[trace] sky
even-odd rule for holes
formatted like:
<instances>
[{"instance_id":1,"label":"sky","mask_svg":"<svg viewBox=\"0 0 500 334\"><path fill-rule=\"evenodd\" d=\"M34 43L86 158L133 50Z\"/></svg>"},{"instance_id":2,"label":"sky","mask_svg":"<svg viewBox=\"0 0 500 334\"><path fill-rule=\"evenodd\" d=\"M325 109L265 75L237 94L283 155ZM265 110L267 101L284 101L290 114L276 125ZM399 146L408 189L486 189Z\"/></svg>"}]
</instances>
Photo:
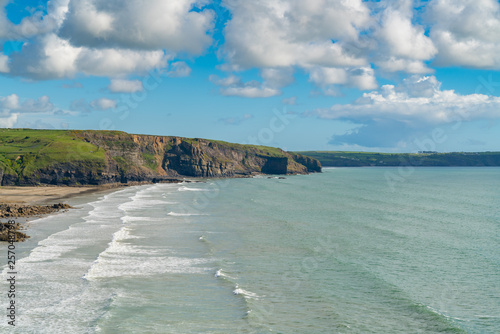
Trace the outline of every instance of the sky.
<instances>
[{"instance_id":1,"label":"sky","mask_svg":"<svg viewBox=\"0 0 500 334\"><path fill-rule=\"evenodd\" d=\"M500 151L500 2L492 0L381 0L377 1L343 0L56 0L50 1L0 0L0 128L13 128L122 130L131 133L205 138L278 147L288 150L324 150L402 152L433 151Z\"/></svg>"}]
</instances>

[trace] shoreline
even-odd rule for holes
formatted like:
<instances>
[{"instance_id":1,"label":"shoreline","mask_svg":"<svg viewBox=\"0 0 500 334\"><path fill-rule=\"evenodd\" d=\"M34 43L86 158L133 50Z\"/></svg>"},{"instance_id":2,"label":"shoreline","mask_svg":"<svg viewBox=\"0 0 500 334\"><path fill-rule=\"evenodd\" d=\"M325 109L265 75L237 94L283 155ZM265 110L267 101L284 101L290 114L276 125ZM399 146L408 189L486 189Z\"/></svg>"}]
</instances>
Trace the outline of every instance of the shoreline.
<instances>
[{"instance_id":1,"label":"shoreline","mask_svg":"<svg viewBox=\"0 0 500 334\"><path fill-rule=\"evenodd\" d=\"M125 184L119 183L113 183L95 186L81 186L77 187L69 186L46 185L40 186L0 186L0 204L12 204L29 206L40 205L52 205L68 199L82 195L87 195L95 193L105 192L116 189L146 184L153 184L149 182L130 182ZM179 179L179 183L185 181Z\"/></svg>"},{"instance_id":2,"label":"shoreline","mask_svg":"<svg viewBox=\"0 0 500 334\"><path fill-rule=\"evenodd\" d=\"M109 184L97 186L84 186L80 187L62 186L38 186L34 187L12 186L4 186L0 187L0 243L8 242L9 234L9 225L14 236L15 234L14 242L22 242L30 238L29 233L29 222L33 219L37 219L57 214L63 213L76 208L68 204L68 200L79 197L94 194L113 192L126 187L147 184L147 182L132 182L127 184ZM8 223L13 221L13 225Z\"/></svg>"}]
</instances>

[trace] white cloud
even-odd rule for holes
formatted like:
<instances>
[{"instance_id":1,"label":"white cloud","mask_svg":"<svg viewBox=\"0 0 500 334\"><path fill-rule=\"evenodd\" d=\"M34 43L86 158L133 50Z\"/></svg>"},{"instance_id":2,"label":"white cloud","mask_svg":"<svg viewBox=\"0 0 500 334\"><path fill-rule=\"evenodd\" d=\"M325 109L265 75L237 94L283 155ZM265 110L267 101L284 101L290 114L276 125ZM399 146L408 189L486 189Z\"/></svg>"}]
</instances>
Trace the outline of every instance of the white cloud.
<instances>
[{"instance_id":1,"label":"white cloud","mask_svg":"<svg viewBox=\"0 0 500 334\"><path fill-rule=\"evenodd\" d=\"M422 77L414 76L405 80L400 86L386 85L377 91L366 93L352 104L344 105L335 105L328 109L323 109L308 113L326 119L344 119L359 122L380 122L384 121L399 122L414 126L421 124L443 124L456 122L460 120L466 120L500 118L500 97L491 96L479 94L461 95L451 90L440 90L440 84L434 76Z\"/></svg>"},{"instance_id":2,"label":"white cloud","mask_svg":"<svg viewBox=\"0 0 500 334\"><path fill-rule=\"evenodd\" d=\"M257 81L253 80L248 82L242 82L240 78L233 75L222 79L212 74L209 79L212 82L220 87L220 93L225 96L236 96L250 98L266 98L282 94L279 89L268 86L266 83L261 83Z\"/></svg>"},{"instance_id":3,"label":"white cloud","mask_svg":"<svg viewBox=\"0 0 500 334\"><path fill-rule=\"evenodd\" d=\"M378 41L377 52L374 62L378 65L385 71L390 72L403 71L409 73L427 73L432 71L423 62L433 58L438 51L429 37L425 35L425 31L423 27L417 25L412 22L413 14L413 1L409 0L405 0L392 3L385 9L381 16L381 22L374 34L374 38Z\"/></svg>"},{"instance_id":4,"label":"white cloud","mask_svg":"<svg viewBox=\"0 0 500 334\"><path fill-rule=\"evenodd\" d=\"M143 73L150 70L166 66L168 57L163 51L142 51L109 49L92 49L72 46L68 41L60 38L54 34L48 34L36 41L24 45L22 53L14 55L11 61L11 74L42 80L58 78L74 77L79 72L89 75L104 76L116 76L134 73Z\"/></svg>"},{"instance_id":5,"label":"white cloud","mask_svg":"<svg viewBox=\"0 0 500 334\"><path fill-rule=\"evenodd\" d=\"M431 29L430 36L438 48L439 52L436 58L436 64L443 66L463 66L475 68L500 69L500 3L495 0L435 0L430 3L427 12L427 18Z\"/></svg>"},{"instance_id":6,"label":"white cloud","mask_svg":"<svg viewBox=\"0 0 500 334\"><path fill-rule=\"evenodd\" d=\"M404 59L391 56L392 57L386 58L383 60L378 60L376 63L380 69L386 72L404 72L412 74L421 74L433 72L433 70L431 69L423 62L419 60Z\"/></svg>"},{"instance_id":7,"label":"white cloud","mask_svg":"<svg viewBox=\"0 0 500 334\"><path fill-rule=\"evenodd\" d=\"M35 100L33 99L28 99L22 103L21 108L22 112L31 112L29 113L38 112L47 112L54 111L55 106L53 105L48 96L43 96Z\"/></svg>"},{"instance_id":8,"label":"white cloud","mask_svg":"<svg viewBox=\"0 0 500 334\"><path fill-rule=\"evenodd\" d=\"M0 127L4 127L9 128L14 126L18 121L20 115L43 113L52 113L56 112L56 108L51 102L49 96L42 96L37 99L29 99L21 100L17 94L12 94L5 97L0 97Z\"/></svg>"},{"instance_id":9,"label":"white cloud","mask_svg":"<svg viewBox=\"0 0 500 334\"><path fill-rule=\"evenodd\" d=\"M31 113L46 112L53 111L55 107L51 102L49 96L42 96L35 100L33 99L26 99L21 103L18 94L12 94L5 97L0 97L0 108L7 112L14 111L24 113Z\"/></svg>"},{"instance_id":10,"label":"white cloud","mask_svg":"<svg viewBox=\"0 0 500 334\"><path fill-rule=\"evenodd\" d=\"M19 40L56 31L63 21L68 10L68 4L70 0L52 0L47 2L47 12L45 13L37 9L40 8L31 8L36 10L31 15L24 18L19 24L10 26L11 34L11 38Z\"/></svg>"},{"instance_id":11,"label":"white cloud","mask_svg":"<svg viewBox=\"0 0 500 334\"><path fill-rule=\"evenodd\" d=\"M227 96L236 96L250 98L263 98L275 96L280 94L279 90L266 87L260 87L258 83L250 82L245 85L240 87L233 87L221 88L222 95Z\"/></svg>"},{"instance_id":12,"label":"white cloud","mask_svg":"<svg viewBox=\"0 0 500 334\"><path fill-rule=\"evenodd\" d=\"M420 60L427 60L433 57L437 51L430 38L426 36L423 28L412 23L413 11L413 2L409 0L405 0L396 3L396 6L390 6L384 13L381 26L376 34L388 49L390 55L397 57L402 57L407 59Z\"/></svg>"},{"instance_id":13,"label":"white cloud","mask_svg":"<svg viewBox=\"0 0 500 334\"><path fill-rule=\"evenodd\" d=\"M231 75L225 78L219 78L219 77L215 75L211 75L209 78L210 81L215 84L219 86L226 86L237 85L241 83L241 79L238 77L234 75Z\"/></svg>"},{"instance_id":14,"label":"white cloud","mask_svg":"<svg viewBox=\"0 0 500 334\"><path fill-rule=\"evenodd\" d=\"M9 58L5 55L1 55L0 53L0 73L8 73L10 70L8 62L9 62Z\"/></svg>"},{"instance_id":15,"label":"white cloud","mask_svg":"<svg viewBox=\"0 0 500 334\"><path fill-rule=\"evenodd\" d=\"M295 81L293 74L293 68L265 68L261 71L261 75L264 80L265 85L269 87L278 88L284 87L289 85Z\"/></svg>"},{"instance_id":16,"label":"white cloud","mask_svg":"<svg viewBox=\"0 0 500 334\"><path fill-rule=\"evenodd\" d=\"M345 68L312 67L314 68L309 69L310 81L319 87L322 87L326 94L329 91L335 91L330 85L344 85L357 88L361 90L368 90L377 88L378 86L373 69L367 67L359 68L351 68L353 69Z\"/></svg>"},{"instance_id":17,"label":"white cloud","mask_svg":"<svg viewBox=\"0 0 500 334\"><path fill-rule=\"evenodd\" d=\"M377 65L383 72L432 73L425 63L433 58L437 51L432 41L426 34L424 28L413 22L413 2L409 0L371 4L362 1L324 0L303 1L299 0L261 0L257 1L225 0L224 4L231 11L232 16L225 29L225 44L221 51L228 63L224 66L224 70L239 71L251 68L260 68L265 87L276 89L286 86L290 81L282 85L270 85L270 81L264 74L268 69L293 71L294 68L301 68L309 74L309 79L327 95L338 95L340 86L354 87L363 90L370 90L378 87L372 64Z\"/></svg>"},{"instance_id":18,"label":"white cloud","mask_svg":"<svg viewBox=\"0 0 500 334\"><path fill-rule=\"evenodd\" d=\"M14 114L11 114L7 117L0 117L0 127L3 128L10 128L14 126L17 122L19 114L17 113L12 113Z\"/></svg>"},{"instance_id":19,"label":"white cloud","mask_svg":"<svg viewBox=\"0 0 500 334\"><path fill-rule=\"evenodd\" d=\"M195 0L149 1L146 5L140 0L121 1L97 0L52 0L47 3L47 12L35 11L29 16L23 19L20 24L15 25L6 18L5 13L0 13L0 38L4 35L25 42L21 53L12 53L10 61L5 55L0 55L0 72L8 72L12 75L38 80L70 78L80 73L99 76L122 77L131 74L142 74L148 71L166 68L168 60L173 59L176 52L184 52L188 54L200 54L212 43L210 33L214 24L214 12L209 10L191 10L206 4L206 0ZM182 62L176 62L167 76L189 76L190 68Z\"/></svg>"},{"instance_id":20,"label":"white cloud","mask_svg":"<svg viewBox=\"0 0 500 334\"><path fill-rule=\"evenodd\" d=\"M89 104L92 109L96 110L102 110L115 109L117 105L117 104L116 100L114 100L106 98L102 98L91 101Z\"/></svg>"},{"instance_id":21,"label":"white cloud","mask_svg":"<svg viewBox=\"0 0 500 334\"><path fill-rule=\"evenodd\" d=\"M150 0L146 3L141 0L130 0L126 1L114 0L72 0L69 4L69 11L61 28L61 37L70 38L75 45L102 48L114 47L118 48L151 50L166 49L173 52L188 52L194 54L200 54L211 44L212 40L209 34L214 25L214 12L210 10L192 11L193 8L199 7L208 2L197 0Z\"/></svg>"},{"instance_id":22,"label":"white cloud","mask_svg":"<svg viewBox=\"0 0 500 334\"><path fill-rule=\"evenodd\" d=\"M4 109L14 110L19 109L19 96L16 94L12 94L6 97L0 97L0 107Z\"/></svg>"},{"instance_id":23,"label":"white cloud","mask_svg":"<svg viewBox=\"0 0 500 334\"><path fill-rule=\"evenodd\" d=\"M368 8L359 0L348 1L334 0L317 0L305 2L301 0L263 0L257 1L227 0L223 3L232 11L232 17L225 27L225 54L229 62L243 68L261 67L306 66L312 65L331 66L357 66L366 65L366 59L346 53L341 44L332 42L337 39L354 40L358 39L358 28L366 26L370 18Z\"/></svg>"},{"instance_id":24,"label":"white cloud","mask_svg":"<svg viewBox=\"0 0 500 334\"><path fill-rule=\"evenodd\" d=\"M191 69L185 62L181 61L178 61L171 64L171 67L167 74L170 77L186 77L190 75L191 71Z\"/></svg>"},{"instance_id":25,"label":"white cloud","mask_svg":"<svg viewBox=\"0 0 500 334\"><path fill-rule=\"evenodd\" d=\"M99 110L99 111L103 110L114 109L117 107L117 101L112 99L104 98L100 98L88 102L84 99L80 99L72 101L70 108L73 112L89 112Z\"/></svg>"},{"instance_id":26,"label":"white cloud","mask_svg":"<svg viewBox=\"0 0 500 334\"><path fill-rule=\"evenodd\" d=\"M143 85L141 81L137 80L114 79L113 79L112 79L110 84L108 87L109 90L114 93L133 93L143 91Z\"/></svg>"}]
</instances>

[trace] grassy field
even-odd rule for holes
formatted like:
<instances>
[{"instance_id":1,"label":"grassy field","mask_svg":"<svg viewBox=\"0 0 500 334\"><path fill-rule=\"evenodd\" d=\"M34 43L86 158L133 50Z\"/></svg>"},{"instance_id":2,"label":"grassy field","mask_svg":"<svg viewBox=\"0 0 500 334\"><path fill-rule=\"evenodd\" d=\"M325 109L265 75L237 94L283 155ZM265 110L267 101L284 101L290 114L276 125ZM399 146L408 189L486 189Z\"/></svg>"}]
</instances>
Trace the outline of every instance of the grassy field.
<instances>
[{"instance_id":1,"label":"grassy field","mask_svg":"<svg viewBox=\"0 0 500 334\"><path fill-rule=\"evenodd\" d=\"M442 153L415 154L411 153L398 153L400 154L388 153L358 152L326 151L305 151L301 152L296 152L319 160L323 167L352 167L375 166L400 166L404 165L421 166L500 166L500 152L488 152L474 153L464 152Z\"/></svg>"},{"instance_id":2,"label":"grassy field","mask_svg":"<svg viewBox=\"0 0 500 334\"><path fill-rule=\"evenodd\" d=\"M101 149L76 137L72 131L62 130L44 130L22 129L0 129L0 165L7 174L30 175L35 170L49 167L55 163L82 163L80 162L104 164L105 152Z\"/></svg>"}]
</instances>

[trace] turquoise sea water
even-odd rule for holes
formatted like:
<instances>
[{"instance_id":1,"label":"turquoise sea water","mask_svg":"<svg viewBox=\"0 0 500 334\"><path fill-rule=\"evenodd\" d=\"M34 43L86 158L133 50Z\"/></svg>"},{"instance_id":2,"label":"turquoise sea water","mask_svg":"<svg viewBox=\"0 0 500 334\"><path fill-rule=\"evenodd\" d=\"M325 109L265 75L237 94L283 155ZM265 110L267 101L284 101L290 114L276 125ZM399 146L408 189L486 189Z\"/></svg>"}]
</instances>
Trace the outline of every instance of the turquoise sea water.
<instances>
[{"instance_id":1,"label":"turquoise sea water","mask_svg":"<svg viewBox=\"0 0 500 334\"><path fill-rule=\"evenodd\" d=\"M269 179L265 177L249 179L209 180L205 183L159 184L127 188L105 195L97 195L71 200L80 209L30 222L30 241L17 245L17 316L15 329L9 328L6 317L0 323L0 333L15 333L500 333L500 168L419 168L410 172L394 168L325 169L323 174ZM2 293L3 305L7 305L6 294ZM7 275L5 268L1 276L4 283Z\"/></svg>"}]
</instances>

